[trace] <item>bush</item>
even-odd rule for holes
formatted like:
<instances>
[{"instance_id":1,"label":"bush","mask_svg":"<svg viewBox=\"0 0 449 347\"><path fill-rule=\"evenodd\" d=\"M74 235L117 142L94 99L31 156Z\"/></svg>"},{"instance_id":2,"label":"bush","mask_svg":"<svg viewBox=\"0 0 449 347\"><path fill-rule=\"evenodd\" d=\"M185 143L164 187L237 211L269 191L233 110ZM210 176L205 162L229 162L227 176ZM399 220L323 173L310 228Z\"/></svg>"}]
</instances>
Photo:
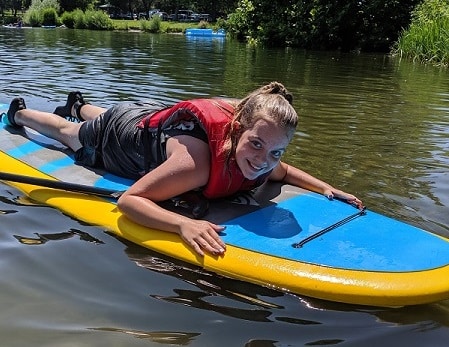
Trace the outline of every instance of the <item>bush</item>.
<instances>
[{"instance_id":1,"label":"bush","mask_svg":"<svg viewBox=\"0 0 449 347\"><path fill-rule=\"evenodd\" d=\"M57 25L58 21L59 2L56 0L32 0L31 5L24 15L24 22L29 25L33 26L50 25Z\"/></svg>"},{"instance_id":2,"label":"bush","mask_svg":"<svg viewBox=\"0 0 449 347\"><path fill-rule=\"evenodd\" d=\"M42 25L47 26L52 26L57 24L58 16L56 10L53 8L47 8L42 10Z\"/></svg>"},{"instance_id":3,"label":"bush","mask_svg":"<svg viewBox=\"0 0 449 347\"><path fill-rule=\"evenodd\" d=\"M81 29L104 30L113 30L113 22L105 12L101 11L91 10L87 10L84 13L81 9L77 9L70 12L64 12L61 18L62 23L69 28Z\"/></svg>"},{"instance_id":4,"label":"bush","mask_svg":"<svg viewBox=\"0 0 449 347\"><path fill-rule=\"evenodd\" d=\"M75 26L75 13L73 12L64 12L61 17L61 22L68 28L69 28L73 29Z\"/></svg>"},{"instance_id":5,"label":"bush","mask_svg":"<svg viewBox=\"0 0 449 347\"><path fill-rule=\"evenodd\" d=\"M75 9L77 10L73 11L74 21L74 28L77 29L86 29L87 27L87 21L83 11L79 9Z\"/></svg>"},{"instance_id":6,"label":"bush","mask_svg":"<svg viewBox=\"0 0 449 347\"><path fill-rule=\"evenodd\" d=\"M412 22L408 29L402 32L397 42L392 50L392 54L410 58L422 62L430 62L443 65L449 65L449 5L448 1L442 0L426 0L415 8L412 14Z\"/></svg>"},{"instance_id":7,"label":"bush","mask_svg":"<svg viewBox=\"0 0 449 347\"><path fill-rule=\"evenodd\" d=\"M36 26L40 26L42 22L42 19L40 11L35 9L30 9L25 13L24 18L24 22L29 25L34 27Z\"/></svg>"},{"instance_id":8,"label":"bush","mask_svg":"<svg viewBox=\"0 0 449 347\"><path fill-rule=\"evenodd\" d=\"M96 10L86 10L85 15L85 21L88 29L97 30L109 30L113 29L113 23L109 16L105 12Z\"/></svg>"},{"instance_id":9,"label":"bush","mask_svg":"<svg viewBox=\"0 0 449 347\"><path fill-rule=\"evenodd\" d=\"M198 28L200 29L204 29L208 28L208 22L203 20L198 23Z\"/></svg>"},{"instance_id":10,"label":"bush","mask_svg":"<svg viewBox=\"0 0 449 347\"><path fill-rule=\"evenodd\" d=\"M162 21L160 17L158 16L154 16L149 20L141 20L140 23L140 27L142 31L153 33L157 33L161 32L161 25Z\"/></svg>"},{"instance_id":11,"label":"bush","mask_svg":"<svg viewBox=\"0 0 449 347\"><path fill-rule=\"evenodd\" d=\"M443 21L449 17L449 2L446 0L426 0L416 6L412 13L412 23L415 25L424 25L431 22L436 22Z\"/></svg>"}]
</instances>

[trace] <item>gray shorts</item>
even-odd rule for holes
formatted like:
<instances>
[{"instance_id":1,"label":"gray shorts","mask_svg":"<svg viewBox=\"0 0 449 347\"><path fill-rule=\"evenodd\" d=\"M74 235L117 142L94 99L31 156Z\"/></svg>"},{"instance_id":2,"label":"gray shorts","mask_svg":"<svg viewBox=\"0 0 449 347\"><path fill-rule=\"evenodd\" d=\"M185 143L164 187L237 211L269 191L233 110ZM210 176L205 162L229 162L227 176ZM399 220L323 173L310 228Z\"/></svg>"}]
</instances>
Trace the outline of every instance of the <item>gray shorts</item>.
<instances>
[{"instance_id":1,"label":"gray shorts","mask_svg":"<svg viewBox=\"0 0 449 347\"><path fill-rule=\"evenodd\" d=\"M145 142L144 130L136 126L146 115L167 107L167 106L157 101L150 100L146 102L140 102L132 103L128 102L120 103L111 108L94 120L87 121L82 124L79 133L79 139L83 147L75 153L75 158L78 164L104 169L114 174L124 177L134 179L139 179L145 172L146 165L145 160L145 146L149 146Z\"/></svg>"}]
</instances>

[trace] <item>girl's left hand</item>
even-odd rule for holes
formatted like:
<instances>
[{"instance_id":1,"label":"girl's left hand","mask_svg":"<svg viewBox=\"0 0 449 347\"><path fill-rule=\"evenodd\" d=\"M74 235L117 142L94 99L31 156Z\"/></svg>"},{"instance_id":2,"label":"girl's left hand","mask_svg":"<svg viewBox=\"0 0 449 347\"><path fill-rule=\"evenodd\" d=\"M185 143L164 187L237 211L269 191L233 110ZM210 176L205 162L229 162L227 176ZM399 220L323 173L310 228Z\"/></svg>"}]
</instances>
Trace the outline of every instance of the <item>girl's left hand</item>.
<instances>
[{"instance_id":1,"label":"girl's left hand","mask_svg":"<svg viewBox=\"0 0 449 347\"><path fill-rule=\"evenodd\" d=\"M332 198L337 198L355 206L359 209L363 209L364 206L361 200L355 196L351 194L345 192L334 188L330 189L325 190L323 194L330 200L334 199Z\"/></svg>"}]
</instances>

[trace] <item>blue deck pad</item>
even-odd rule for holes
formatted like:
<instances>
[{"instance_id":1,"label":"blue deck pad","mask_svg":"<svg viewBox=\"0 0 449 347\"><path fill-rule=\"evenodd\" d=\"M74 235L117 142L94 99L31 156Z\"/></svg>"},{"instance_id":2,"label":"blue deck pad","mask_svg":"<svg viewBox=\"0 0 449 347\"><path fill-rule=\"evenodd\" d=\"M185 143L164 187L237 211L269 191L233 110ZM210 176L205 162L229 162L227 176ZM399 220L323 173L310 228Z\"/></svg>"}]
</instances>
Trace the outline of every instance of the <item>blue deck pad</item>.
<instances>
[{"instance_id":1,"label":"blue deck pad","mask_svg":"<svg viewBox=\"0 0 449 347\"><path fill-rule=\"evenodd\" d=\"M49 162L39 168L39 170L45 173L50 174L65 167L71 166L74 164L74 160L71 156L67 156L67 157L52 161Z\"/></svg>"},{"instance_id":2,"label":"blue deck pad","mask_svg":"<svg viewBox=\"0 0 449 347\"><path fill-rule=\"evenodd\" d=\"M34 142L29 141L20 146L18 146L15 148L6 152L8 154L13 157L19 159L32 153L43 149L41 145Z\"/></svg>"},{"instance_id":3,"label":"blue deck pad","mask_svg":"<svg viewBox=\"0 0 449 347\"><path fill-rule=\"evenodd\" d=\"M95 183L94 186L96 187L110 189L114 189L118 191L125 190L126 190L136 181L118 176L112 174L106 173L103 177L99 178Z\"/></svg>"},{"instance_id":4,"label":"blue deck pad","mask_svg":"<svg viewBox=\"0 0 449 347\"><path fill-rule=\"evenodd\" d=\"M337 200L331 201L318 194L310 193L292 198L232 220L225 224L227 228L223 234L223 239L227 244L269 255L322 266L351 270L394 272L410 272L437 268L449 264L449 242L423 230L370 211L365 214L307 243L301 248L293 248L293 244L357 212L354 207ZM423 249L427 250L425 256L421 255Z\"/></svg>"}]
</instances>

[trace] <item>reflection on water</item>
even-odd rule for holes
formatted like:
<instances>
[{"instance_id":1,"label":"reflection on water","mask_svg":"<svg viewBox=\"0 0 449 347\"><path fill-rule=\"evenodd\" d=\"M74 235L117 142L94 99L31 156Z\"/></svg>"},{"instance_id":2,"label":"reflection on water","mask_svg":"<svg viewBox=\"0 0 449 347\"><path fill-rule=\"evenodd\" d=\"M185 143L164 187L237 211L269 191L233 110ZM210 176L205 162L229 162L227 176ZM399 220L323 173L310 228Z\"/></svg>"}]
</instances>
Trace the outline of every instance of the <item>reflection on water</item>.
<instances>
[{"instance_id":1,"label":"reflection on water","mask_svg":"<svg viewBox=\"0 0 449 347\"><path fill-rule=\"evenodd\" d=\"M294 104L301 117L297 132L285 159L330 182L361 197L369 208L449 237L449 83L447 70L400 61L381 55L356 55L308 52L291 49L251 48L230 40L187 40L183 35L152 35L139 33L33 29L15 30L0 28L0 103L7 103L18 94L24 96L28 106L49 111L65 101L68 90L81 90L90 102L105 106L122 100L153 98L166 103L199 96L219 96L238 97L264 83L274 80L282 81L294 95ZM10 345L96 345L158 346L163 344L201 346L302 346L306 345L385 346L443 346L449 337L449 302L405 308L373 308L327 302L283 293L267 288L219 277L118 240L99 228L86 225L45 206L37 205L12 188L0 184L0 249L2 322L0 329L3 343ZM40 243L41 247L30 247L19 242L13 235L29 243Z\"/></svg>"},{"instance_id":2,"label":"reflection on water","mask_svg":"<svg viewBox=\"0 0 449 347\"><path fill-rule=\"evenodd\" d=\"M126 252L130 259L134 261L137 265L149 270L161 272L165 274L179 278L193 286L196 290L172 289L177 295L165 296L153 294L149 294L153 297L157 299L180 304L205 310L217 312L224 315L250 321L270 321L266 318L272 314L267 309L281 308L274 304L257 298L254 294L253 290L257 290L258 294L262 294L260 287L225 278L209 273L191 265L175 261L162 256L154 252L148 251L124 241L128 246ZM277 291L267 289L263 289L264 295L279 296ZM220 300L215 299L220 296ZM243 303L243 307L238 307Z\"/></svg>"},{"instance_id":3,"label":"reflection on water","mask_svg":"<svg viewBox=\"0 0 449 347\"><path fill-rule=\"evenodd\" d=\"M196 336L200 335L200 333L192 333L175 331L171 332L162 332L157 331L151 332L132 330L123 329L107 328L93 328L92 330L111 332L123 333L141 339L148 339L154 342L162 344L184 346L189 345L193 341Z\"/></svg>"},{"instance_id":4,"label":"reflection on water","mask_svg":"<svg viewBox=\"0 0 449 347\"><path fill-rule=\"evenodd\" d=\"M17 235L13 235L19 242L25 245L42 245L50 241L56 241L65 240L73 237L78 236L80 240L97 244L103 244L104 242L94 237L83 231L73 228L66 232L52 233L51 234L45 233L46 234L38 233L34 233L35 237L30 237Z\"/></svg>"}]
</instances>

